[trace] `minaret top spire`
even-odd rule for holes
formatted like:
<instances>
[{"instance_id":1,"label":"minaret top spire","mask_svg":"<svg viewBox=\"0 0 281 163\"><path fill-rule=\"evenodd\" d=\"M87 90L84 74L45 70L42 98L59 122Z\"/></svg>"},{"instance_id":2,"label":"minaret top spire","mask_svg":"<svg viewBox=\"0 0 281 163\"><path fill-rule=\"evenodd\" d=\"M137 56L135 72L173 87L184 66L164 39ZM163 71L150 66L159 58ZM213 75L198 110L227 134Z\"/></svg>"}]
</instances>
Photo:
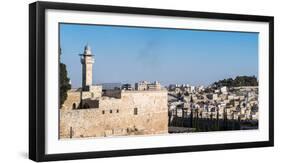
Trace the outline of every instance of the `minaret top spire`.
<instances>
[{"instance_id":1,"label":"minaret top spire","mask_svg":"<svg viewBox=\"0 0 281 163\"><path fill-rule=\"evenodd\" d=\"M84 49L84 54L87 55L92 55L91 48L88 43L87 44Z\"/></svg>"}]
</instances>

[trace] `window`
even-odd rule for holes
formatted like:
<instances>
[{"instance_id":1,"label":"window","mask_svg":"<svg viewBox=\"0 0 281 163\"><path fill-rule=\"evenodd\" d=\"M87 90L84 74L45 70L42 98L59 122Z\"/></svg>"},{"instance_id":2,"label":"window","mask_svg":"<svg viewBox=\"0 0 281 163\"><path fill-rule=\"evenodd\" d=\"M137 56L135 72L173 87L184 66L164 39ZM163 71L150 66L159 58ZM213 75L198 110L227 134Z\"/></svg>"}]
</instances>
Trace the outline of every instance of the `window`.
<instances>
[{"instance_id":1,"label":"window","mask_svg":"<svg viewBox=\"0 0 281 163\"><path fill-rule=\"evenodd\" d=\"M117 108L116 113L119 113L119 110Z\"/></svg>"},{"instance_id":2,"label":"window","mask_svg":"<svg viewBox=\"0 0 281 163\"><path fill-rule=\"evenodd\" d=\"M76 109L76 103L73 103L72 108L72 109Z\"/></svg>"},{"instance_id":3,"label":"window","mask_svg":"<svg viewBox=\"0 0 281 163\"><path fill-rule=\"evenodd\" d=\"M138 109L136 108L134 108L134 115L137 115L138 113Z\"/></svg>"},{"instance_id":4,"label":"window","mask_svg":"<svg viewBox=\"0 0 281 163\"><path fill-rule=\"evenodd\" d=\"M110 113L112 113L112 110L110 110Z\"/></svg>"},{"instance_id":5,"label":"window","mask_svg":"<svg viewBox=\"0 0 281 163\"><path fill-rule=\"evenodd\" d=\"M105 114L105 111L103 109L102 114Z\"/></svg>"}]
</instances>

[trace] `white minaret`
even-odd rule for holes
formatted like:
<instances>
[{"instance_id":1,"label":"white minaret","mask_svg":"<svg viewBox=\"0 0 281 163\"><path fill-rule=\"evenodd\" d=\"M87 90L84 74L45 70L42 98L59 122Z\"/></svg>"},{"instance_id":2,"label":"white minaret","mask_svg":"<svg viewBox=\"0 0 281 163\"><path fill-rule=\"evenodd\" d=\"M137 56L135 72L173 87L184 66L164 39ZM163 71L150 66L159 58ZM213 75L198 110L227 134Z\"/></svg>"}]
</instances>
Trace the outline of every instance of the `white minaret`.
<instances>
[{"instance_id":1,"label":"white minaret","mask_svg":"<svg viewBox=\"0 0 281 163\"><path fill-rule=\"evenodd\" d=\"M92 54L90 46L87 44L84 49L84 53L79 55L81 56L82 71L82 88L84 91L88 91L90 86L92 85L92 74L93 70L94 56Z\"/></svg>"}]
</instances>

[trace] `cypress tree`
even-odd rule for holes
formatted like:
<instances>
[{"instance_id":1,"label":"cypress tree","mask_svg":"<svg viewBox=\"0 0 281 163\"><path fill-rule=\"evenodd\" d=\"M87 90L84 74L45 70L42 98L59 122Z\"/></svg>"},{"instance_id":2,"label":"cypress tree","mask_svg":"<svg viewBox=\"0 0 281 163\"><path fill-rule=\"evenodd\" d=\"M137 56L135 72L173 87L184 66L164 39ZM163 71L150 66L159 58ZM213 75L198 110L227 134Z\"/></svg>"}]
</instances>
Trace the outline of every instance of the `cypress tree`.
<instances>
[{"instance_id":1,"label":"cypress tree","mask_svg":"<svg viewBox=\"0 0 281 163\"><path fill-rule=\"evenodd\" d=\"M221 129L219 127L219 109L217 107L217 117L216 115L217 125L216 126L217 130Z\"/></svg>"},{"instance_id":2,"label":"cypress tree","mask_svg":"<svg viewBox=\"0 0 281 163\"><path fill-rule=\"evenodd\" d=\"M224 127L226 131L228 129L228 125L227 112L226 107L224 110Z\"/></svg>"},{"instance_id":3,"label":"cypress tree","mask_svg":"<svg viewBox=\"0 0 281 163\"><path fill-rule=\"evenodd\" d=\"M190 125L192 129L193 127L193 110L191 108L190 121Z\"/></svg>"},{"instance_id":4,"label":"cypress tree","mask_svg":"<svg viewBox=\"0 0 281 163\"><path fill-rule=\"evenodd\" d=\"M59 76L59 80L60 86L59 84L60 90L60 108L67 98L67 91L71 89L71 86L69 82L70 80L67 75L67 71L66 66L65 64L61 63L61 61L60 57L62 53L61 52L61 47L59 50L59 56L60 64L59 71L60 69Z\"/></svg>"},{"instance_id":5,"label":"cypress tree","mask_svg":"<svg viewBox=\"0 0 281 163\"><path fill-rule=\"evenodd\" d=\"M196 111L196 130L199 131L199 113L197 108Z\"/></svg>"}]
</instances>

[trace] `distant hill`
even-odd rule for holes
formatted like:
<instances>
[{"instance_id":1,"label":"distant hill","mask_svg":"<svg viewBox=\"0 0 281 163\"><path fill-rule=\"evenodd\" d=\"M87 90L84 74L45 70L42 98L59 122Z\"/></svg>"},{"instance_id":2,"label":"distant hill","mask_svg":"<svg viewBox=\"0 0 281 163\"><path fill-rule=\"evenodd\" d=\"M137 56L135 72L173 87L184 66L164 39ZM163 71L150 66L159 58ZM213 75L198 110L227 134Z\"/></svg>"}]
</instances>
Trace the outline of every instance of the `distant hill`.
<instances>
[{"instance_id":1,"label":"distant hill","mask_svg":"<svg viewBox=\"0 0 281 163\"><path fill-rule=\"evenodd\" d=\"M258 82L256 77L254 76L237 76L235 79L231 78L220 80L216 82L215 82L211 85L214 87L220 87L224 86L231 87L250 86L258 86Z\"/></svg>"}]
</instances>

